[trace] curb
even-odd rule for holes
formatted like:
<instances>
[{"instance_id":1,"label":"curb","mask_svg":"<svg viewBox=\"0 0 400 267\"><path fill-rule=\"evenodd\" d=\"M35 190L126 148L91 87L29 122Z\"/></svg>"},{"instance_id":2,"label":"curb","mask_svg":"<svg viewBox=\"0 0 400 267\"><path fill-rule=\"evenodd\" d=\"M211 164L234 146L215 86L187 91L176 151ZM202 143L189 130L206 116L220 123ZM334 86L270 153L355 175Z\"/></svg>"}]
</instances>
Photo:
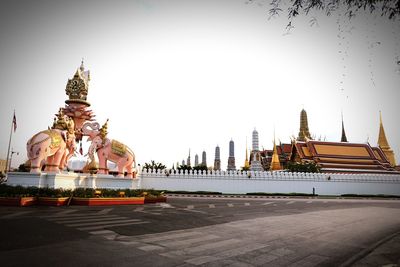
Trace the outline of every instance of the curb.
<instances>
[{"instance_id":1,"label":"curb","mask_svg":"<svg viewBox=\"0 0 400 267\"><path fill-rule=\"evenodd\" d=\"M353 256L338 266L342 267L346 267L354 265L357 262L364 258L376 249L381 246L388 242L394 238L398 235L400 235L400 232L396 232L396 233L390 235L380 240L369 247L366 248L362 250L358 253Z\"/></svg>"}]
</instances>

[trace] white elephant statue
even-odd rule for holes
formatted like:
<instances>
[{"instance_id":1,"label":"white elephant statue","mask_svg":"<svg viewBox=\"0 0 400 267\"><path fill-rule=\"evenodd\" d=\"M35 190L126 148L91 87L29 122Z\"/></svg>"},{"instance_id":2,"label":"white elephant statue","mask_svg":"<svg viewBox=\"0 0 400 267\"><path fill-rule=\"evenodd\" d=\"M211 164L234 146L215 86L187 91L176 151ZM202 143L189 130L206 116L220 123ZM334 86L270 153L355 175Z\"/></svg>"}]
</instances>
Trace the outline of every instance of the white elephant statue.
<instances>
[{"instance_id":1,"label":"white elephant statue","mask_svg":"<svg viewBox=\"0 0 400 267\"><path fill-rule=\"evenodd\" d=\"M123 144L115 140L107 139L107 126L108 120L100 129L99 123L95 122L87 122L83 125L82 130L83 134L89 137L87 141L91 141L91 144L89 148L88 155L92 162L95 161L94 157L94 153L96 150L99 161L98 174L108 174L107 162L108 160L116 163L118 170L118 177L122 178L127 171L127 178L134 178L135 176L136 165L135 154L130 148Z\"/></svg>"}]
</instances>

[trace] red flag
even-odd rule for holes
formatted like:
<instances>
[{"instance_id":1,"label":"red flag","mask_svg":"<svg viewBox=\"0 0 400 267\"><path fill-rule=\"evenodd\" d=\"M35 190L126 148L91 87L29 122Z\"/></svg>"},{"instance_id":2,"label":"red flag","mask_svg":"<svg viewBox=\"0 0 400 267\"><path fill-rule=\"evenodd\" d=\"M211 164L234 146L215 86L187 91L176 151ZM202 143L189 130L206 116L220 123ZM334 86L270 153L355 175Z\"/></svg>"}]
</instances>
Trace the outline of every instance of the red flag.
<instances>
[{"instance_id":1,"label":"red flag","mask_svg":"<svg viewBox=\"0 0 400 267\"><path fill-rule=\"evenodd\" d=\"M13 127L14 131L15 132L17 128L17 124L15 112L14 110L13 122L11 123L13 123Z\"/></svg>"}]
</instances>

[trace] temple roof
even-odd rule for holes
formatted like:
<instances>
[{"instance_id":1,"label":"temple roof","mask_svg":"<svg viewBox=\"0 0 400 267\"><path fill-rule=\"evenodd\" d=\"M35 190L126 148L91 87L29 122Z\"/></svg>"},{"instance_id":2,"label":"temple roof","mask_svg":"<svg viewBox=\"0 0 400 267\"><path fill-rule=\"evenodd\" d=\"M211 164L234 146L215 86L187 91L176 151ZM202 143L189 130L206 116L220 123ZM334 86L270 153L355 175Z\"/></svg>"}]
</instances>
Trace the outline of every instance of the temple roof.
<instances>
[{"instance_id":1,"label":"temple roof","mask_svg":"<svg viewBox=\"0 0 400 267\"><path fill-rule=\"evenodd\" d=\"M351 171L356 169L360 171L361 169L368 173L370 170L381 171L393 171L387 158L380 147L372 147L367 143L354 143L334 142L316 141L310 140L308 141L295 143L296 152L301 160L312 160L320 166L322 171L326 171L334 169L345 171L343 170Z\"/></svg>"}]
</instances>

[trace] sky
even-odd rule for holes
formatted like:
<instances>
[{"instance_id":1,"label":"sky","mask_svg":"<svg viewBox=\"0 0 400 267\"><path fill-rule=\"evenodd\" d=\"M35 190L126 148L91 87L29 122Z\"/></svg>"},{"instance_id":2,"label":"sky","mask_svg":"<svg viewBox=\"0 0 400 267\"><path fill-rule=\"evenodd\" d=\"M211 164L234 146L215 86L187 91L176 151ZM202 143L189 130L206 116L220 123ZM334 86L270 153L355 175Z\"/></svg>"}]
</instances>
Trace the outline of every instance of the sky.
<instances>
[{"instance_id":1,"label":"sky","mask_svg":"<svg viewBox=\"0 0 400 267\"><path fill-rule=\"evenodd\" d=\"M388 141L400 162L400 137L398 129L400 70L400 48L399 44L400 22L361 12L350 21L339 11L328 17L316 11L293 20L294 28L288 32L286 28L288 21L285 14L269 19L269 1L257 1L248 4L245 0L164 1L160 0L104 1L81 1L41 0L35 1L5 0L0 11L0 77L1 81L0 114L0 158L6 159L11 123L14 109L17 117L17 129L12 138L12 149L20 154L14 155L12 165L16 167L26 160L26 142L33 135L51 125L54 115L66 100L65 87L84 57L85 68L91 71L88 99L99 123L109 119L109 137L123 142L135 152L138 164L154 160L170 167L178 161L186 160L190 148L193 165L195 153L200 157L203 150L207 152L207 164L212 166L216 146L220 145L222 168L227 166L229 140L235 141L236 168L244 165L246 142L250 148L253 128L258 129L260 148L271 149L275 132L277 142L290 142L290 137L298 135L300 112L303 107L307 111L310 131L317 138L328 141L339 141L341 136L341 112L343 116L347 137L351 142L376 144L379 130L379 111L381 111Z\"/></svg>"}]
</instances>

